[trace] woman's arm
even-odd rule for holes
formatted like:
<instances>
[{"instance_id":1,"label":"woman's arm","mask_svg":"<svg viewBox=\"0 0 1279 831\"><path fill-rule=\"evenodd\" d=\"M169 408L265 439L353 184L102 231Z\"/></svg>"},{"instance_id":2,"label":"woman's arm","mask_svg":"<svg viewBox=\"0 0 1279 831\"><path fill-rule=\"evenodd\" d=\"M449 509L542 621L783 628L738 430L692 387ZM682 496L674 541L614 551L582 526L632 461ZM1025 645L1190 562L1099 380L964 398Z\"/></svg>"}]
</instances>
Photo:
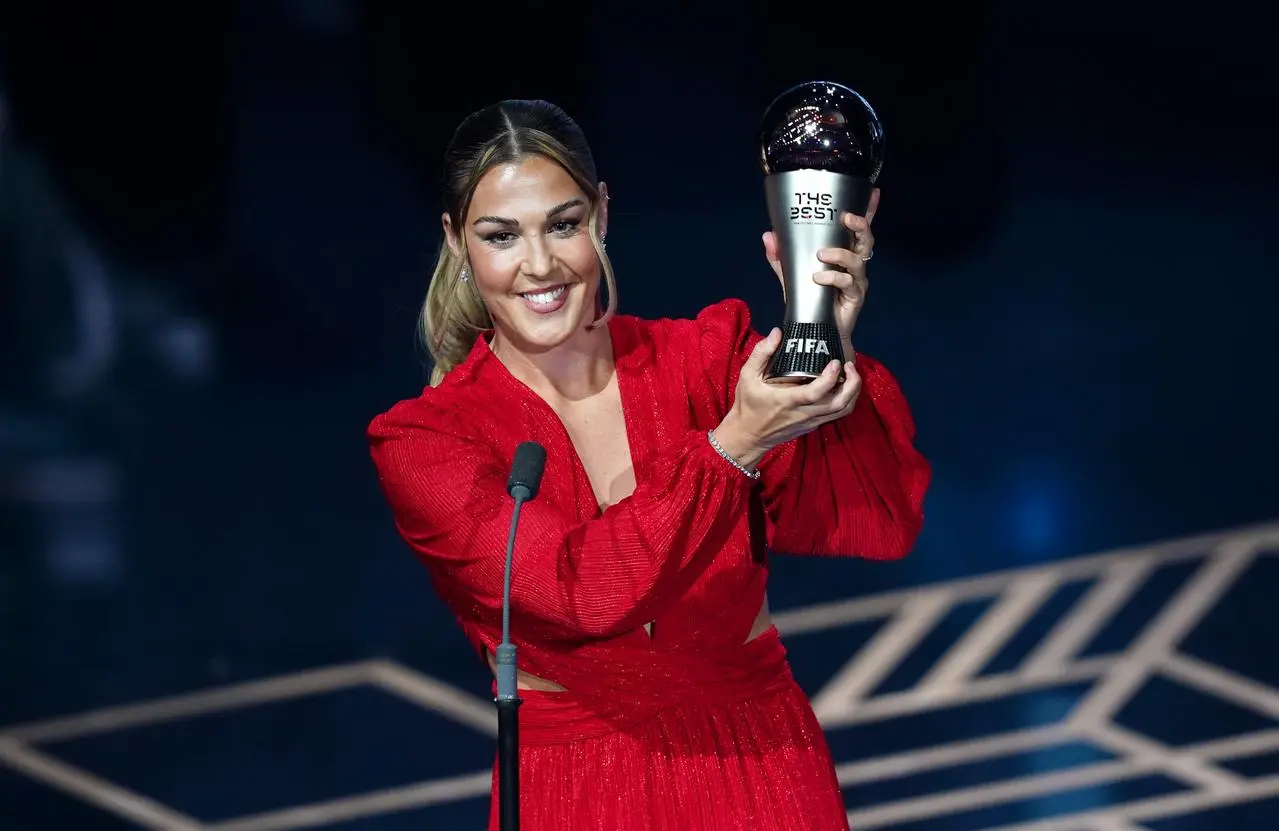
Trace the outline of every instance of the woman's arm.
<instances>
[{"instance_id":1,"label":"woman's arm","mask_svg":"<svg viewBox=\"0 0 1279 831\"><path fill-rule=\"evenodd\" d=\"M770 549L783 553L894 559L908 554L923 524L923 499L931 478L931 467L914 446L915 428L911 412L896 381L882 364L862 354L855 361L864 386L852 413L772 450L759 465ZM728 408L745 358L761 336L751 329L749 308L741 300L729 300L709 308L699 316L703 355L707 356L707 372Z\"/></svg>"},{"instance_id":2,"label":"woman's arm","mask_svg":"<svg viewBox=\"0 0 1279 831\"><path fill-rule=\"evenodd\" d=\"M658 616L663 606L681 595L744 519L753 481L722 458L711 447L703 430L687 431L662 454L632 495L605 510L600 517L585 522L564 514L548 499L525 502L519 523L512 590L512 623L528 633L571 639L606 638L632 631ZM512 504L504 488L510 463L459 424L434 416L429 425L410 401L373 420L368 431L372 457L401 535L429 566L439 586L483 621L500 622L505 554Z\"/></svg>"}]
</instances>

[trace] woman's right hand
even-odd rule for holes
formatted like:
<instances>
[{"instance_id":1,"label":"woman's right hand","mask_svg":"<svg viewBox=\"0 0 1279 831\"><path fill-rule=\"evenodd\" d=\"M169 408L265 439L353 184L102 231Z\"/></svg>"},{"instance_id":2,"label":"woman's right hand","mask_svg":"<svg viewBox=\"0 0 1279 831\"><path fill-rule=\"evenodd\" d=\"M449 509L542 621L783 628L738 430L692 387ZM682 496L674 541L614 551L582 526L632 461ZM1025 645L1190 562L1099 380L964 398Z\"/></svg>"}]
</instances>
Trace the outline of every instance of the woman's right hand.
<instances>
[{"instance_id":1,"label":"woman's right hand","mask_svg":"<svg viewBox=\"0 0 1279 831\"><path fill-rule=\"evenodd\" d=\"M845 363L843 384L839 383L840 366L833 360L819 377L806 384L771 384L764 380L764 373L781 340L781 330L775 327L767 337L757 343L741 370L732 407L715 432L716 439L728 454L749 469L753 468L768 451L781 444L804 435L824 424L851 413L862 389L862 381L852 362Z\"/></svg>"}]
</instances>

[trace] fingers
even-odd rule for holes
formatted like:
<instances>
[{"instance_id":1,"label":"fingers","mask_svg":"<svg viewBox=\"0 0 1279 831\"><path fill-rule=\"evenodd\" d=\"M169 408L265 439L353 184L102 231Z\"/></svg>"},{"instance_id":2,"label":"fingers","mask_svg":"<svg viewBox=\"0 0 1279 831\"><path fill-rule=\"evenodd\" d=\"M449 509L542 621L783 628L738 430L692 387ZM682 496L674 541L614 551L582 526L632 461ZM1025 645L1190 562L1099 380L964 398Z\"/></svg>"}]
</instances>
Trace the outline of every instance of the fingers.
<instances>
[{"instance_id":1,"label":"fingers","mask_svg":"<svg viewBox=\"0 0 1279 831\"><path fill-rule=\"evenodd\" d=\"M852 360L844 364L845 379L830 400L830 406L835 416L842 416L851 411L860 394L862 386L862 380Z\"/></svg>"},{"instance_id":2,"label":"fingers","mask_svg":"<svg viewBox=\"0 0 1279 831\"><path fill-rule=\"evenodd\" d=\"M782 272L777 240L775 233L771 231L763 232L762 239L764 249L765 257L780 281L782 278Z\"/></svg>"},{"instance_id":3,"label":"fingers","mask_svg":"<svg viewBox=\"0 0 1279 831\"><path fill-rule=\"evenodd\" d=\"M770 263L779 261L780 258L778 252L776 234L772 231L767 231L762 234L762 240L766 258Z\"/></svg>"},{"instance_id":4,"label":"fingers","mask_svg":"<svg viewBox=\"0 0 1279 831\"><path fill-rule=\"evenodd\" d=\"M862 381L852 361L846 362L841 366L838 361L831 361L824 369L819 377L796 390L797 404L809 412L809 415L824 420L841 416L850 411L860 393ZM839 378L842 368L844 377L841 383Z\"/></svg>"},{"instance_id":5,"label":"fingers","mask_svg":"<svg viewBox=\"0 0 1279 831\"><path fill-rule=\"evenodd\" d=\"M767 337L756 344L743 368L736 403L756 427L765 446L771 447L805 434L852 411L861 389L862 381L851 361L842 365L837 361L831 361L817 378L804 385L769 384L762 376L767 360L780 342L781 330L774 328ZM841 369L844 377L840 380Z\"/></svg>"},{"instance_id":6,"label":"fingers","mask_svg":"<svg viewBox=\"0 0 1279 831\"><path fill-rule=\"evenodd\" d=\"M875 238L870 226L879 202L879 189L874 189L872 195L870 205L864 217L847 211L841 215L841 221L845 228L852 232L854 239L851 249L840 248L824 249L818 255L821 261L848 271L857 271L873 257ZM761 237L766 259L780 279L782 275L777 237L773 231L765 231Z\"/></svg>"},{"instance_id":7,"label":"fingers","mask_svg":"<svg viewBox=\"0 0 1279 831\"><path fill-rule=\"evenodd\" d=\"M833 287L840 292L844 299L858 307L864 302L868 289L869 281L862 268L853 273L829 271L824 271L814 274L813 279L815 283Z\"/></svg>"},{"instance_id":8,"label":"fingers","mask_svg":"<svg viewBox=\"0 0 1279 831\"><path fill-rule=\"evenodd\" d=\"M839 361L831 360L819 376L795 390L796 402L801 405L816 405L820 404L829 397L838 384L839 380L840 365Z\"/></svg>"},{"instance_id":9,"label":"fingers","mask_svg":"<svg viewBox=\"0 0 1279 831\"><path fill-rule=\"evenodd\" d=\"M832 286L847 294L864 294L868 286L868 278L863 274L851 273L840 271L821 271L813 274L813 281L821 285Z\"/></svg>"},{"instance_id":10,"label":"fingers","mask_svg":"<svg viewBox=\"0 0 1279 831\"><path fill-rule=\"evenodd\" d=\"M759 341L751 351L741 371L741 375L747 377L761 376L781 341L781 330L775 326L767 336Z\"/></svg>"},{"instance_id":11,"label":"fingers","mask_svg":"<svg viewBox=\"0 0 1279 831\"><path fill-rule=\"evenodd\" d=\"M854 246L852 252L860 263L867 263L873 256L873 252L875 241L876 240L868 225L866 231L856 233Z\"/></svg>"},{"instance_id":12,"label":"fingers","mask_svg":"<svg viewBox=\"0 0 1279 831\"><path fill-rule=\"evenodd\" d=\"M842 222L846 228L856 234L860 234L869 233L871 223L868 218L849 212L845 212L842 216Z\"/></svg>"},{"instance_id":13,"label":"fingers","mask_svg":"<svg viewBox=\"0 0 1279 831\"><path fill-rule=\"evenodd\" d=\"M842 217L843 224L853 235L853 244L850 251L853 256L849 263L849 267L855 267L859 264L869 261L873 255L875 237L868 218L845 212ZM832 249L832 251L837 250L849 251L847 249Z\"/></svg>"},{"instance_id":14,"label":"fingers","mask_svg":"<svg viewBox=\"0 0 1279 831\"><path fill-rule=\"evenodd\" d=\"M853 274L864 274L866 269L865 265L873 256L875 241L874 235L865 219L852 214L844 214L844 223L854 234L853 245L849 248L833 248L823 249L817 254L820 261Z\"/></svg>"},{"instance_id":15,"label":"fingers","mask_svg":"<svg viewBox=\"0 0 1279 831\"><path fill-rule=\"evenodd\" d=\"M847 212L843 216L843 225L854 234L854 244L851 252L862 262L868 261L872 257L875 240L871 227L871 222L869 218L859 216Z\"/></svg>"}]
</instances>

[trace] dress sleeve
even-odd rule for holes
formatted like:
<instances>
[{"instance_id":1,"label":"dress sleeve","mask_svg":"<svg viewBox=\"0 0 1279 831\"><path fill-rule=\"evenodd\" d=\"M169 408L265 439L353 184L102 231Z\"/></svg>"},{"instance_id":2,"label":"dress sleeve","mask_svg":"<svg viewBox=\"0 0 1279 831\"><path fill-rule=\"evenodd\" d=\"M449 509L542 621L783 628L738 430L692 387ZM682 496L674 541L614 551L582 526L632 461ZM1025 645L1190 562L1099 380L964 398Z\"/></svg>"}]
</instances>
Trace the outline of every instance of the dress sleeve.
<instances>
[{"instance_id":1,"label":"dress sleeve","mask_svg":"<svg viewBox=\"0 0 1279 831\"><path fill-rule=\"evenodd\" d=\"M523 504L517 533L512 586L512 623L528 634L535 625L541 636L575 640L613 637L636 629L659 615L662 606L685 592L700 571L724 545L748 506L752 482L714 452L702 431L689 430L657 456L651 472L632 494L586 522L567 514L550 499L535 499ZM394 409L374 419L368 430L372 458L400 534L428 566L439 589L451 606L487 623L500 623L505 555L513 504L505 489L509 466L492 446L466 433L464 425L400 413Z\"/></svg>"},{"instance_id":2,"label":"dress sleeve","mask_svg":"<svg viewBox=\"0 0 1279 831\"><path fill-rule=\"evenodd\" d=\"M905 556L913 546L923 523L923 500L931 478L931 466L914 447L915 427L911 411L895 379L881 363L859 352L855 363L864 387L852 413L771 451L761 463L761 495L764 504L769 548L779 553L894 559ZM743 301L729 300L708 308L697 317L711 381L723 395L725 409L730 405L742 366L761 335L751 329L749 309Z\"/></svg>"}]
</instances>

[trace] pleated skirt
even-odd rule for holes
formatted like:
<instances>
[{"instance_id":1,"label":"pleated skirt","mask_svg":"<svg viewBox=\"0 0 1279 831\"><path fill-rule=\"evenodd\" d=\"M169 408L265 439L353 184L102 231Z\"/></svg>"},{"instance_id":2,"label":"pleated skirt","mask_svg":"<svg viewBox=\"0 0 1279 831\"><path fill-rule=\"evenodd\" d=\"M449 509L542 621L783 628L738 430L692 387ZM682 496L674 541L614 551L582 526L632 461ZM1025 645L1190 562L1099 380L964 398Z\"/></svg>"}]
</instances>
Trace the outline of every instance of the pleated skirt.
<instances>
[{"instance_id":1,"label":"pleated skirt","mask_svg":"<svg viewBox=\"0 0 1279 831\"><path fill-rule=\"evenodd\" d=\"M665 707L626 728L584 738L520 747L520 831L849 831L846 812L826 739L802 690L792 680L781 687L744 700L682 703ZM563 707L566 693L522 692L523 710L540 706ZM497 773L495 762L490 830L499 831Z\"/></svg>"}]
</instances>

